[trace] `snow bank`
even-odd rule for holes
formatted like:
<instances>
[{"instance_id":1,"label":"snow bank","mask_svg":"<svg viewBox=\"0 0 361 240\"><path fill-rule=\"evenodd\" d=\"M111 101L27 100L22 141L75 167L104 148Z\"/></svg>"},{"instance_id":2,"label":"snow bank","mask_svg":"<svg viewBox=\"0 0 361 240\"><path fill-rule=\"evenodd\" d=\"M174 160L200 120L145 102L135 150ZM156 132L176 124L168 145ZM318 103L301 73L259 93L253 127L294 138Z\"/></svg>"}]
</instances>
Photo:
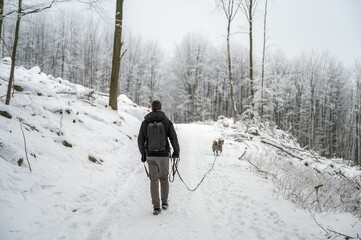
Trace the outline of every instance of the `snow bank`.
<instances>
[{"instance_id":1,"label":"snow bank","mask_svg":"<svg viewBox=\"0 0 361 240\"><path fill-rule=\"evenodd\" d=\"M232 119L222 117L218 120L217 125L225 138L232 137L235 141L246 145L246 150L240 158L250 163L256 171L266 178L270 178L276 185L278 193L298 204L299 206L321 212L348 212L360 217L361 213L361 171L359 166L350 166L339 159L327 159L318 155L312 151L301 148L293 136L281 130L276 128L275 124L267 122L263 125L257 115L251 111L247 111L241 116L241 120L234 124Z\"/></svg>"},{"instance_id":2,"label":"snow bank","mask_svg":"<svg viewBox=\"0 0 361 240\"><path fill-rule=\"evenodd\" d=\"M18 87L11 99L10 106L4 104L10 69L9 61L1 61L0 66L0 112L9 114L11 117L0 116L0 221L0 233L1 239L48 239L54 233L58 233L57 224L64 221L77 212L90 216L96 216L91 204L102 204L99 199L108 194L109 187L115 178L133 171L139 162L137 153L129 150L129 146L136 146L136 136L142 117L147 113L147 109L138 106L125 96L119 96L119 111L114 111L107 107L108 98L95 93L92 89L88 89L65 80L42 73L39 67L34 67L29 70L22 67L16 67L14 84ZM123 161L121 169L112 167L116 161ZM98 193L98 198L93 195Z\"/></svg>"}]
</instances>

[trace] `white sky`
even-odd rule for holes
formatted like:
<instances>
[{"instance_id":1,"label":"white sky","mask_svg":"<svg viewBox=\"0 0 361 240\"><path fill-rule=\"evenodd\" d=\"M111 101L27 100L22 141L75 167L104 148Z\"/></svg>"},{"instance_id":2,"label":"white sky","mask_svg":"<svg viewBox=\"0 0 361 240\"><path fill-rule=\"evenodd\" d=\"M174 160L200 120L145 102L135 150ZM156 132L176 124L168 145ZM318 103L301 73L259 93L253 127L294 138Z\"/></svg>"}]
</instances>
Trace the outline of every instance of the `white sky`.
<instances>
[{"instance_id":1,"label":"white sky","mask_svg":"<svg viewBox=\"0 0 361 240\"><path fill-rule=\"evenodd\" d=\"M268 45L273 49L281 48L288 57L296 56L303 50L309 51L313 49L322 51L327 50L336 57L348 64L352 63L355 58L361 59L361 0L269 0L268 15ZM217 43L225 40L224 36L226 29L225 16L220 12L215 11L215 0L124 0L124 15L125 31L129 30L134 34L139 34L146 40L158 40L166 50L172 50L176 43L180 42L183 36L188 32L201 32L212 42ZM257 49L261 50L263 22L263 12L264 0L259 0L254 41ZM232 26L233 32L246 32L246 24L242 13L240 11ZM243 46L248 46L247 35L243 34L233 34L233 40Z\"/></svg>"}]
</instances>

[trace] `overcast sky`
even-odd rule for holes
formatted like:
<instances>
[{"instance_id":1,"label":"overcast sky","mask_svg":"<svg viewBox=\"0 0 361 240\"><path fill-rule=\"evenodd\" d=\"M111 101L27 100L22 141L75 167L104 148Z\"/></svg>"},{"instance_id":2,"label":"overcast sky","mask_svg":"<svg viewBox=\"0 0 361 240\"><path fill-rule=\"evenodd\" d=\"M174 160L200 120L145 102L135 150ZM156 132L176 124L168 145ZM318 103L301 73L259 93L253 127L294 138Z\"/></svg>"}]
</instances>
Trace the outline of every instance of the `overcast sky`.
<instances>
[{"instance_id":1,"label":"overcast sky","mask_svg":"<svg viewBox=\"0 0 361 240\"><path fill-rule=\"evenodd\" d=\"M268 46L273 50L281 48L288 57L294 57L303 50L308 51L313 49L321 51L326 50L349 65L356 58L361 59L361 0L268 0L269 4L268 13ZM157 40L167 50L171 51L187 32L201 32L212 42L216 44L225 42L226 24L224 15L215 9L215 0L124 0L124 17L125 31L131 30L132 34L139 34L146 40ZM247 35L240 33L246 31L246 22L240 11L232 26L234 41L243 46L248 46ZM255 23L256 27L254 39L257 49L261 50L263 22L263 12L264 0L258 0L259 4Z\"/></svg>"}]
</instances>

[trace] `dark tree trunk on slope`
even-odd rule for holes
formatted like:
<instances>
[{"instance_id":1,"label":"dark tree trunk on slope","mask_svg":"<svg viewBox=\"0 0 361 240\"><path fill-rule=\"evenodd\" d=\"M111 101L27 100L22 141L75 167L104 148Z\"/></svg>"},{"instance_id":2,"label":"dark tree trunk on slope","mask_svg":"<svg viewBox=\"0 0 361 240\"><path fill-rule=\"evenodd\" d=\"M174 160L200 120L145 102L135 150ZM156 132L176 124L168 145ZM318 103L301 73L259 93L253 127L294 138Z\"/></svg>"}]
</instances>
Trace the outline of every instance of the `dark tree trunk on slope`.
<instances>
[{"instance_id":1,"label":"dark tree trunk on slope","mask_svg":"<svg viewBox=\"0 0 361 240\"><path fill-rule=\"evenodd\" d=\"M112 65L111 78L109 94L109 103L110 107L114 110L117 110L118 85L119 81L119 73L121 61L122 35L122 28L123 8L123 4L124 0L117 0L116 6L115 21L114 41L113 52Z\"/></svg>"},{"instance_id":2,"label":"dark tree trunk on slope","mask_svg":"<svg viewBox=\"0 0 361 240\"><path fill-rule=\"evenodd\" d=\"M15 35L14 39L13 48L11 59L11 68L7 91L6 100L5 104L8 105L10 104L11 94L12 87L14 79L14 75L16 59L16 55L17 47L19 36L20 25L22 9L22 0L19 0L18 5L18 12L15 30Z\"/></svg>"}]
</instances>

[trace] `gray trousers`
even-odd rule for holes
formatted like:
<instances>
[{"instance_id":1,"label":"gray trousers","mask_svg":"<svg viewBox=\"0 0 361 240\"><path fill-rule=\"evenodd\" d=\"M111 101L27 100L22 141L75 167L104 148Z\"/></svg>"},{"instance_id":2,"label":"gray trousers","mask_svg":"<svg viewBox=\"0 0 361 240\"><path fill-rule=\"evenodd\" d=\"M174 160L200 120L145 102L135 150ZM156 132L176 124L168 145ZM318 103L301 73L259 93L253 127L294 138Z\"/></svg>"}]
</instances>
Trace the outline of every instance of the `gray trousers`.
<instances>
[{"instance_id":1,"label":"gray trousers","mask_svg":"<svg viewBox=\"0 0 361 240\"><path fill-rule=\"evenodd\" d=\"M169 169L169 157L151 157L147 156L147 161L149 169L150 185L150 189L153 207L156 208L160 208L159 186L159 182L160 182L161 192L160 190L161 196L161 200L163 204L167 203L168 199L169 189L169 183L168 179Z\"/></svg>"}]
</instances>

